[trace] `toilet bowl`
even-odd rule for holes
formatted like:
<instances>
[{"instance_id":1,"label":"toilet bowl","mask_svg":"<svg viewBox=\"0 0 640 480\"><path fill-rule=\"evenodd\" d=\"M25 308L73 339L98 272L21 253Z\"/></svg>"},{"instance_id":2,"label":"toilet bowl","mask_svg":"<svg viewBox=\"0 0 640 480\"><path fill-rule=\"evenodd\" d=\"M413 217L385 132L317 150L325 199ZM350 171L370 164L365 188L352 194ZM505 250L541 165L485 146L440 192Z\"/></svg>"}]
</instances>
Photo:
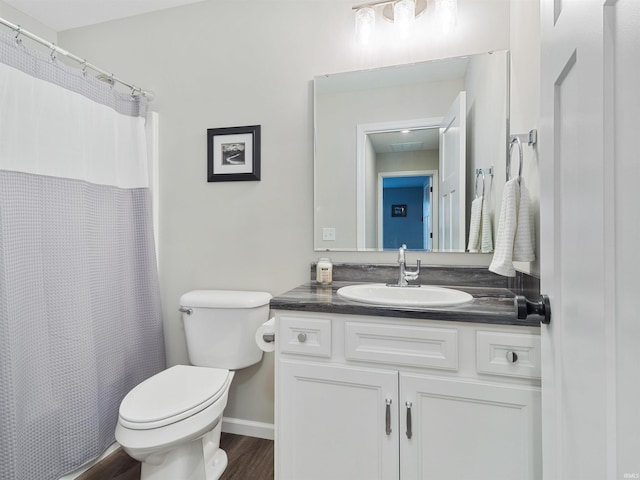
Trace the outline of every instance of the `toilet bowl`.
<instances>
[{"instance_id":1,"label":"toilet bowl","mask_svg":"<svg viewBox=\"0 0 640 480\"><path fill-rule=\"evenodd\" d=\"M115 435L116 439L130 456L142 463L141 480L217 480L227 466L227 455L219 446L222 418L235 370L258 362L263 357L253 339L256 330L268 317L268 305L271 295L263 292L209 291L188 292L180 298L190 360L194 365L176 365L144 381L128 393L121 403Z\"/></svg>"}]
</instances>

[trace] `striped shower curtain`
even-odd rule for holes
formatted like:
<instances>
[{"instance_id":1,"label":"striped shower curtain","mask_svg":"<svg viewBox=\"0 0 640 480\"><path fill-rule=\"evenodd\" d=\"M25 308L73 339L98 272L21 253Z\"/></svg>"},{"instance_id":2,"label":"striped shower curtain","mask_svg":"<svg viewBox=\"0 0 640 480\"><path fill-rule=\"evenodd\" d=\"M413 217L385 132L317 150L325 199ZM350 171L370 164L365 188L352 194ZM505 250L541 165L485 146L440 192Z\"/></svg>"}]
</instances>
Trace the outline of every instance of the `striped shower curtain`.
<instances>
[{"instance_id":1,"label":"striped shower curtain","mask_svg":"<svg viewBox=\"0 0 640 480\"><path fill-rule=\"evenodd\" d=\"M161 314L154 247L145 133L145 99L118 92L103 82L16 42L13 36L0 34L0 480L55 480L95 458L113 442L120 400L132 387L165 367Z\"/></svg>"}]
</instances>

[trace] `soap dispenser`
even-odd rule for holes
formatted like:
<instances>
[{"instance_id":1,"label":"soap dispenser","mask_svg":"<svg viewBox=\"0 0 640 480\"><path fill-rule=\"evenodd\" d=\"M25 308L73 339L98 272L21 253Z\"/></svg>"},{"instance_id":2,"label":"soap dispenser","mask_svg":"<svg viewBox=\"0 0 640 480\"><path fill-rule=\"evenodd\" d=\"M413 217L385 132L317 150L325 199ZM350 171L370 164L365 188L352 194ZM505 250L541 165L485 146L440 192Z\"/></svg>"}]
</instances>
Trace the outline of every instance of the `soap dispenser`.
<instances>
[{"instance_id":1,"label":"soap dispenser","mask_svg":"<svg viewBox=\"0 0 640 480\"><path fill-rule=\"evenodd\" d=\"M316 280L318 284L324 285L328 285L332 283L332 264L330 258L324 257L320 258L316 266Z\"/></svg>"}]
</instances>

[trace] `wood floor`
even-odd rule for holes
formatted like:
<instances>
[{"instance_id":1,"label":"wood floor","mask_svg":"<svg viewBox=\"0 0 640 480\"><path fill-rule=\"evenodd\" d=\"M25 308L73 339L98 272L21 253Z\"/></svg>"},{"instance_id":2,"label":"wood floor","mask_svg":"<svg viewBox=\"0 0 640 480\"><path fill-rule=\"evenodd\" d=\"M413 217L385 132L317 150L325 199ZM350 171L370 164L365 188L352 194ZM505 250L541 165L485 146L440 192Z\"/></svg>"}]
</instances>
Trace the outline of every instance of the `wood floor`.
<instances>
[{"instance_id":1,"label":"wood floor","mask_svg":"<svg viewBox=\"0 0 640 480\"><path fill-rule=\"evenodd\" d=\"M229 465L219 480L274 480L274 446L273 441L251 437L222 433L221 437L220 446L228 455ZM130 458L122 449L118 450L97 464L89 470L77 478L77 480L140 480L140 463Z\"/></svg>"}]
</instances>

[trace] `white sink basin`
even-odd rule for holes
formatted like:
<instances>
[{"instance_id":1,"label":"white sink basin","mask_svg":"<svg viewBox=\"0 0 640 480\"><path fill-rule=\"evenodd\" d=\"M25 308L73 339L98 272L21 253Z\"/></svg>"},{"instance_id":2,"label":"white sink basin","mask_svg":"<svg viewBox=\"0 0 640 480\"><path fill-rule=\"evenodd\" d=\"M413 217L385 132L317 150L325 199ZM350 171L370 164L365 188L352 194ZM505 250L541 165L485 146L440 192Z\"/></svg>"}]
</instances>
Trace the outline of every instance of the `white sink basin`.
<instances>
[{"instance_id":1,"label":"white sink basin","mask_svg":"<svg viewBox=\"0 0 640 480\"><path fill-rule=\"evenodd\" d=\"M469 302L474 298L470 294L454 289L423 285L419 287L395 287L382 284L356 284L339 288L337 294L342 297L351 300L370 304L394 306L421 307L436 307L455 306Z\"/></svg>"}]
</instances>

